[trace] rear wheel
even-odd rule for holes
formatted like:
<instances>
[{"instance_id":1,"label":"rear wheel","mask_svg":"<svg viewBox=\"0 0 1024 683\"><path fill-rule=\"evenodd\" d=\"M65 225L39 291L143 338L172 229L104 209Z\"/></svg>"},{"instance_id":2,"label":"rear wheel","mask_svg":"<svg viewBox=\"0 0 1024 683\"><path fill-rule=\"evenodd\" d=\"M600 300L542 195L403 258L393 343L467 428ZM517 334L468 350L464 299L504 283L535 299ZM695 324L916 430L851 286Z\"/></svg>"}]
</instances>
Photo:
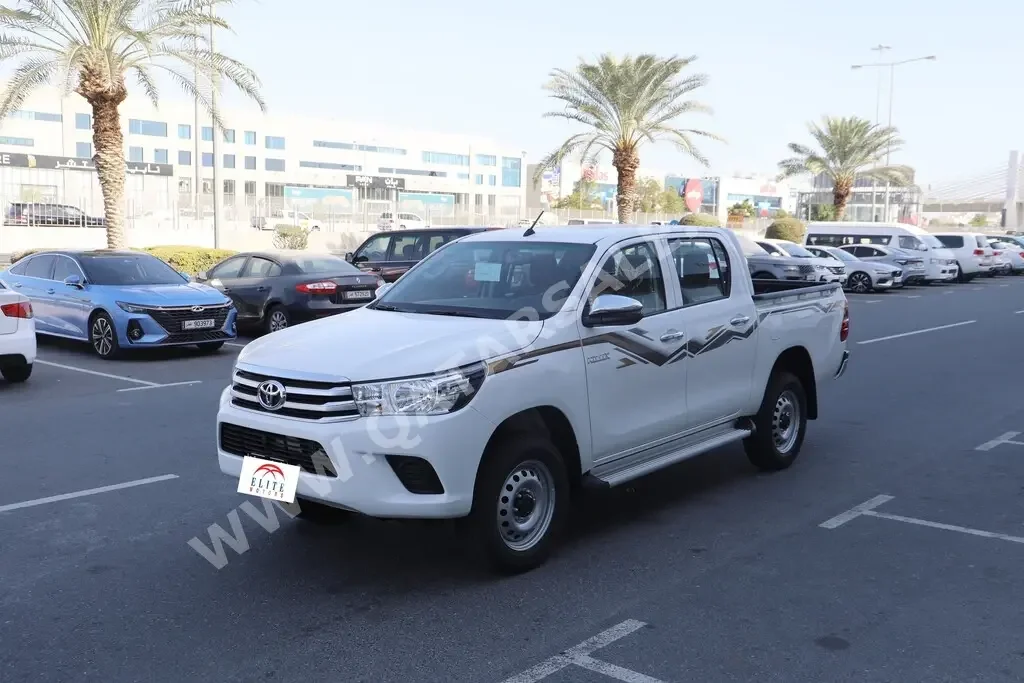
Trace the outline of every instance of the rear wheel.
<instances>
[{"instance_id":1,"label":"rear wheel","mask_svg":"<svg viewBox=\"0 0 1024 683\"><path fill-rule=\"evenodd\" d=\"M99 357L107 360L116 358L120 354L120 349L117 334L112 320L109 315L104 312L99 312L91 318L89 341L94 351Z\"/></svg>"},{"instance_id":2,"label":"rear wheel","mask_svg":"<svg viewBox=\"0 0 1024 683\"><path fill-rule=\"evenodd\" d=\"M872 288L872 282L870 276L866 273L858 271L851 274L848 279L847 284L848 289L856 293L868 293Z\"/></svg>"},{"instance_id":3,"label":"rear wheel","mask_svg":"<svg viewBox=\"0 0 1024 683\"><path fill-rule=\"evenodd\" d=\"M286 309L279 304L275 304L268 309L264 317L263 327L265 332L269 333L285 329L290 326L290 317Z\"/></svg>"},{"instance_id":4,"label":"rear wheel","mask_svg":"<svg viewBox=\"0 0 1024 683\"><path fill-rule=\"evenodd\" d=\"M21 383L27 381L32 373L33 365L22 360L5 364L0 367L0 373L7 382L12 383Z\"/></svg>"},{"instance_id":5,"label":"rear wheel","mask_svg":"<svg viewBox=\"0 0 1024 683\"><path fill-rule=\"evenodd\" d=\"M799 378L787 371L776 371L769 382L759 411L753 418L755 432L743 442L749 460L756 467L765 471L775 471L787 468L796 460L806 433L807 415L806 392Z\"/></svg>"},{"instance_id":6,"label":"rear wheel","mask_svg":"<svg viewBox=\"0 0 1024 683\"><path fill-rule=\"evenodd\" d=\"M971 277L967 275L964 271L962 267L958 261L957 265L958 269L957 282L962 283L966 283L970 281Z\"/></svg>"}]
</instances>

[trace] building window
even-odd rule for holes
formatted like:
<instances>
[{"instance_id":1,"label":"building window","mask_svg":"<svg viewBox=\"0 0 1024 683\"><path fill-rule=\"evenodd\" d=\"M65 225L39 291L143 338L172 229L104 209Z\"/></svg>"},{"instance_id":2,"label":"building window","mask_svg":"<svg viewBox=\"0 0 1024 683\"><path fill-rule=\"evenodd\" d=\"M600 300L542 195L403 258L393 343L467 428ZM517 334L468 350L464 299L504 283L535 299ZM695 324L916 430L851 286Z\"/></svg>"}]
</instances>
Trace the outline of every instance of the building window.
<instances>
[{"instance_id":1,"label":"building window","mask_svg":"<svg viewBox=\"0 0 1024 683\"><path fill-rule=\"evenodd\" d=\"M246 156L244 159L244 166L246 170L256 170L257 166L257 161L255 156Z\"/></svg>"},{"instance_id":2,"label":"building window","mask_svg":"<svg viewBox=\"0 0 1024 683\"><path fill-rule=\"evenodd\" d=\"M284 197L284 184L267 182L265 185L265 196L269 198L272 197Z\"/></svg>"},{"instance_id":3,"label":"building window","mask_svg":"<svg viewBox=\"0 0 1024 683\"><path fill-rule=\"evenodd\" d=\"M84 113L75 113L75 128L81 130L90 130L92 126L91 115Z\"/></svg>"},{"instance_id":4,"label":"building window","mask_svg":"<svg viewBox=\"0 0 1024 683\"><path fill-rule=\"evenodd\" d=\"M244 131L244 143L247 145L256 145L256 131Z\"/></svg>"},{"instance_id":5,"label":"building window","mask_svg":"<svg viewBox=\"0 0 1024 683\"><path fill-rule=\"evenodd\" d=\"M235 155L231 154L225 154L223 157L223 167L226 169L235 169Z\"/></svg>"},{"instance_id":6,"label":"building window","mask_svg":"<svg viewBox=\"0 0 1024 683\"><path fill-rule=\"evenodd\" d=\"M178 190L180 194L191 194L191 177L178 177Z\"/></svg>"},{"instance_id":7,"label":"building window","mask_svg":"<svg viewBox=\"0 0 1024 683\"><path fill-rule=\"evenodd\" d=\"M457 176L458 180L464 180L468 181L470 177L470 173L458 173Z\"/></svg>"},{"instance_id":8,"label":"building window","mask_svg":"<svg viewBox=\"0 0 1024 683\"><path fill-rule=\"evenodd\" d=\"M143 162L143 147L131 146L133 147L129 147L129 151L128 160L131 162Z\"/></svg>"},{"instance_id":9,"label":"building window","mask_svg":"<svg viewBox=\"0 0 1024 683\"><path fill-rule=\"evenodd\" d=\"M201 129L201 138L203 141L212 142L213 140L213 127L203 126Z\"/></svg>"},{"instance_id":10,"label":"building window","mask_svg":"<svg viewBox=\"0 0 1024 683\"><path fill-rule=\"evenodd\" d=\"M168 164L168 150L164 149L154 149L154 162L160 164Z\"/></svg>"},{"instance_id":11,"label":"building window","mask_svg":"<svg viewBox=\"0 0 1024 683\"><path fill-rule=\"evenodd\" d=\"M502 187L521 187L521 158L502 157Z\"/></svg>"},{"instance_id":12,"label":"building window","mask_svg":"<svg viewBox=\"0 0 1024 683\"><path fill-rule=\"evenodd\" d=\"M265 141L265 147L268 149L277 149L281 150L285 149L285 137L266 136Z\"/></svg>"},{"instance_id":13,"label":"building window","mask_svg":"<svg viewBox=\"0 0 1024 683\"><path fill-rule=\"evenodd\" d=\"M476 157L476 164L484 166L497 166L497 159L495 155L482 155L478 154Z\"/></svg>"},{"instance_id":14,"label":"building window","mask_svg":"<svg viewBox=\"0 0 1024 683\"><path fill-rule=\"evenodd\" d=\"M192 155L191 151L183 150L178 150L178 165L192 165Z\"/></svg>"},{"instance_id":15,"label":"building window","mask_svg":"<svg viewBox=\"0 0 1024 683\"><path fill-rule=\"evenodd\" d=\"M497 182L497 179L495 175L489 175L488 178L488 185L491 186L496 186Z\"/></svg>"},{"instance_id":16,"label":"building window","mask_svg":"<svg viewBox=\"0 0 1024 683\"><path fill-rule=\"evenodd\" d=\"M416 169L387 168L382 167L377 169L379 173L391 175L405 175L414 176L437 177L443 178L448 176L448 173L444 171L439 171Z\"/></svg>"},{"instance_id":17,"label":"building window","mask_svg":"<svg viewBox=\"0 0 1024 683\"><path fill-rule=\"evenodd\" d=\"M76 158L91 159L93 155L92 148L92 144L88 142L76 142Z\"/></svg>"},{"instance_id":18,"label":"building window","mask_svg":"<svg viewBox=\"0 0 1024 683\"><path fill-rule=\"evenodd\" d=\"M265 171L281 172L285 171L285 160L281 159L265 158Z\"/></svg>"},{"instance_id":19,"label":"building window","mask_svg":"<svg viewBox=\"0 0 1024 683\"><path fill-rule=\"evenodd\" d=\"M474 181L476 185L483 185L484 181L484 177L483 174L477 174Z\"/></svg>"},{"instance_id":20,"label":"building window","mask_svg":"<svg viewBox=\"0 0 1024 683\"><path fill-rule=\"evenodd\" d=\"M208 195L213 194L213 180L205 177L202 181L201 190L202 188L202 194Z\"/></svg>"},{"instance_id":21,"label":"building window","mask_svg":"<svg viewBox=\"0 0 1024 683\"><path fill-rule=\"evenodd\" d=\"M178 135L179 139L183 139L188 140L192 138L192 132L191 125L187 124L178 124Z\"/></svg>"},{"instance_id":22,"label":"building window","mask_svg":"<svg viewBox=\"0 0 1024 683\"><path fill-rule=\"evenodd\" d=\"M256 196L256 181L245 181L244 186L244 192L246 196Z\"/></svg>"},{"instance_id":23,"label":"building window","mask_svg":"<svg viewBox=\"0 0 1024 683\"><path fill-rule=\"evenodd\" d=\"M129 119L129 134L163 137L167 137L167 124L163 122L151 121L145 120Z\"/></svg>"},{"instance_id":24,"label":"building window","mask_svg":"<svg viewBox=\"0 0 1024 683\"><path fill-rule=\"evenodd\" d=\"M30 138L10 137L2 136L0 139L0 145L24 146L29 147L34 146L34 140Z\"/></svg>"},{"instance_id":25,"label":"building window","mask_svg":"<svg viewBox=\"0 0 1024 683\"><path fill-rule=\"evenodd\" d=\"M225 179L223 183L225 195L235 195L235 181L231 179Z\"/></svg>"},{"instance_id":26,"label":"building window","mask_svg":"<svg viewBox=\"0 0 1024 683\"><path fill-rule=\"evenodd\" d=\"M235 129L225 129L223 132L223 138L225 143L234 144L235 142Z\"/></svg>"},{"instance_id":27,"label":"building window","mask_svg":"<svg viewBox=\"0 0 1024 683\"><path fill-rule=\"evenodd\" d=\"M55 122L61 122L62 118L61 114L20 110L15 110L8 114L9 118L15 118L27 120Z\"/></svg>"},{"instance_id":28,"label":"building window","mask_svg":"<svg viewBox=\"0 0 1024 683\"><path fill-rule=\"evenodd\" d=\"M313 168L329 170L338 170L360 172L362 171L362 166L360 165L333 163L325 162L299 161L299 168Z\"/></svg>"},{"instance_id":29,"label":"building window","mask_svg":"<svg viewBox=\"0 0 1024 683\"><path fill-rule=\"evenodd\" d=\"M466 166L470 166L469 156L465 155L426 151L422 153L422 161L427 163L447 165Z\"/></svg>"},{"instance_id":30,"label":"building window","mask_svg":"<svg viewBox=\"0 0 1024 683\"><path fill-rule=\"evenodd\" d=\"M213 167L214 156L212 153L208 153L204 152L201 156L201 162L203 167Z\"/></svg>"},{"instance_id":31,"label":"building window","mask_svg":"<svg viewBox=\"0 0 1024 683\"><path fill-rule=\"evenodd\" d=\"M386 147L372 145L365 145L354 143L327 141L313 140L313 146L317 147L334 149L351 150L363 152L396 155L407 155L407 149Z\"/></svg>"}]
</instances>

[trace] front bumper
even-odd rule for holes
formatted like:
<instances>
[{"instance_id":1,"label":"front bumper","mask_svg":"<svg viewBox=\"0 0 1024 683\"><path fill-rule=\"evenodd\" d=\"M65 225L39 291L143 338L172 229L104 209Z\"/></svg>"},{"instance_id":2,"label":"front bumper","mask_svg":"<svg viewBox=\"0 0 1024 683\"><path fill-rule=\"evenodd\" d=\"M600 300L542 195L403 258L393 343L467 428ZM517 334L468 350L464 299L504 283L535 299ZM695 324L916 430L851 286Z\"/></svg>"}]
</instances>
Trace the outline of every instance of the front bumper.
<instances>
[{"instance_id":1,"label":"front bumper","mask_svg":"<svg viewBox=\"0 0 1024 683\"><path fill-rule=\"evenodd\" d=\"M956 279L960 270L955 263L951 264L941 263L943 264L928 264L927 268L926 281L931 282L941 282L950 281Z\"/></svg>"},{"instance_id":2,"label":"front bumper","mask_svg":"<svg viewBox=\"0 0 1024 683\"><path fill-rule=\"evenodd\" d=\"M318 443L337 476L300 471L297 498L311 500L381 518L456 518L468 515L471 509L476 475L480 459L496 426L470 406L448 415L427 417L394 417L360 418L324 423L282 417L237 407L231 404L230 386L221 394L217 432L218 463L222 472L237 479L241 472L243 453L225 451L225 444L237 451L235 444L221 442L221 425L228 424L273 435L278 440L287 436L292 444L301 439ZM392 466L394 456L422 459L433 469L444 493L412 493ZM288 462L287 457L276 457L274 452L250 452L252 456Z\"/></svg>"},{"instance_id":3,"label":"front bumper","mask_svg":"<svg viewBox=\"0 0 1024 683\"><path fill-rule=\"evenodd\" d=\"M115 321L120 347L125 348L140 348L190 345L228 341L236 338L236 321L237 313L234 307L230 307L225 314L210 313L209 317L215 320L214 327L187 331L183 329L181 322L167 319L167 309L160 310L154 309L154 313L144 312L124 312L119 310Z\"/></svg>"}]
</instances>

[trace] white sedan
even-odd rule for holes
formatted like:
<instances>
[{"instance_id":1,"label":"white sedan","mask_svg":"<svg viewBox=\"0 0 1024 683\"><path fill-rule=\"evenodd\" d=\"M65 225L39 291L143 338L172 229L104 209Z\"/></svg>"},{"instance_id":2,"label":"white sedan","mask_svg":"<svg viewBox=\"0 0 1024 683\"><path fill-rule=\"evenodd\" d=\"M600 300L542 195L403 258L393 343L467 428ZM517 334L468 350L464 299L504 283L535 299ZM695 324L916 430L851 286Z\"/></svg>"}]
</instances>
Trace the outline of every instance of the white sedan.
<instances>
[{"instance_id":1,"label":"white sedan","mask_svg":"<svg viewBox=\"0 0 1024 683\"><path fill-rule=\"evenodd\" d=\"M995 251L995 259L999 262L1003 273L1010 274L1018 274L1024 271L1024 249L1015 242L989 239L989 244Z\"/></svg>"},{"instance_id":2,"label":"white sedan","mask_svg":"<svg viewBox=\"0 0 1024 683\"><path fill-rule=\"evenodd\" d=\"M0 283L0 374L7 382L16 383L25 381L30 377L37 350L34 319L32 315L32 307L28 298L20 294L5 288Z\"/></svg>"}]
</instances>

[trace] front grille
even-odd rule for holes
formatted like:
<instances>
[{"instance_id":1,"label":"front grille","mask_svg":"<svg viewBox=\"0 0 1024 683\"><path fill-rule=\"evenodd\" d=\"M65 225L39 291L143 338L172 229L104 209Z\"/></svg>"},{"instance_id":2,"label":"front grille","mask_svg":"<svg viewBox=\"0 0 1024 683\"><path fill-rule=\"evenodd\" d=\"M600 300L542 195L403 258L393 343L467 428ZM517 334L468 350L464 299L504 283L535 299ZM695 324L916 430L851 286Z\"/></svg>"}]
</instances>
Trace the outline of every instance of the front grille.
<instances>
[{"instance_id":1,"label":"front grille","mask_svg":"<svg viewBox=\"0 0 1024 683\"><path fill-rule=\"evenodd\" d=\"M815 267L812 265L799 265L799 273L807 274L815 272Z\"/></svg>"},{"instance_id":2,"label":"front grille","mask_svg":"<svg viewBox=\"0 0 1024 683\"><path fill-rule=\"evenodd\" d=\"M838 266L836 267L829 267L829 270L834 274L841 275L845 273L845 266Z\"/></svg>"},{"instance_id":3,"label":"front grille","mask_svg":"<svg viewBox=\"0 0 1024 683\"><path fill-rule=\"evenodd\" d=\"M168 333L163 343L195 343L222 340L231 338L230 334L222 330L231 309L230 303L221 305L204 306L202 311L193 311L191 306L181 307L146 307L144 311ZM213 327L199 330L184 330L182 326L185 321L194 320L207 320L214 319Z\"/></svg>"},{"instance_id":4,"label":"front grille","mask_svg":"<svg viewBox=\"0 0 1024 683\"><path fill-rule=\"evenodd\" d=\"M431 464L426 460L419 457L387 454L386 459L403 485L412 494L444 494L444 488Z\"/></svg>"},{"instance_id":5,"label":"front grille","mask_svg":"<svg viewBox=\"0 0 1024 683\"><path fill-rule=\"evenodd\" d=\"M259 374L243 370L235 370L232 387L232 404L241 408L279 416L321 422L358 417L358 411L352 397L351 384L302 380ZM264 382L273 380L284 386L285 399L283 404L278 410L269 410L260 403L258 396L258 387Z\"/></svg>"},{"instance_id":6,"label":"front grille","mask_svg":"<svg viewBox=\"0 0 1024 683\"><path fill-rule=\"evenodd\" d=\"M297 466L306 472L335 478L338 474L320 443L311 440L281 435L227 423L220 423L220 447L223 451L242 457L251 456Z\"/></svg>"}]
</instances>

